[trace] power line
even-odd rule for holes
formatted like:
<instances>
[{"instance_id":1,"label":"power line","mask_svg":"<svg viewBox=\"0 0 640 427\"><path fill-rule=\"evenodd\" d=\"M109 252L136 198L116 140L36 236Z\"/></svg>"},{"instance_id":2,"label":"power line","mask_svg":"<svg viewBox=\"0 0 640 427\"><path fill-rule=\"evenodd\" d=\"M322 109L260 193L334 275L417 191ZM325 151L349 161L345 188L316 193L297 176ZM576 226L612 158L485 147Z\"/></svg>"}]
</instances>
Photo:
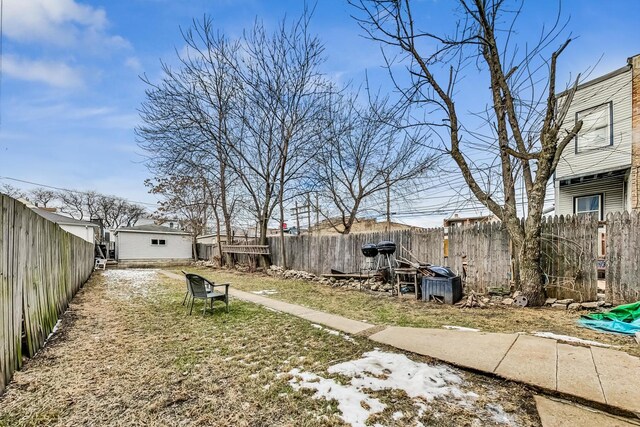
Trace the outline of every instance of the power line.
<instances>
[{"instance_id":1,"label":"power line","mask_svg":"<svg viewBox=\"0 0 640 427\"><path fill-rule=\"evenodd\" d=\"M49 185L20 179L11 177L4 176L0 176L0 180L9 180L13 181L41 187L63 191L79 194L89 194L91 191L85 191L75 190L59 187ZM121 199L125 200L128 202L137 204L150 206L157 207L157 204L145 202L136 201L117 196Z\"/></svg>"}]
</instances>

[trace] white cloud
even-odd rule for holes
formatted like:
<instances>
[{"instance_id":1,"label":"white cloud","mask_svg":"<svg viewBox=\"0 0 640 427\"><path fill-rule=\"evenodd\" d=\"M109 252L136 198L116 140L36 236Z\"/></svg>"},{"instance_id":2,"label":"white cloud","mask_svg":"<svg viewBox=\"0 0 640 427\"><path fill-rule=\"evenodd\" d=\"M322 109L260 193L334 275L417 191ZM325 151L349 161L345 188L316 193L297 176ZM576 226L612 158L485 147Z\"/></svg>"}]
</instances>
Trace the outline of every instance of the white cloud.
<instances>
[{"instance_id":1,"label":"white cloud","mask_svg":"<svg viewBox=\"0 0 640 427\"><path fill-rule=\"evenodd\" d=\"M125 61L124 65L132 70L137 72L143 69L140 61L137 57L128 57Z\"/></svg>"},{"instance_id":2,"label":"white cloud","mask_svg":"<svg viewBox=\"0 0 640 427\"><path fill-rule=\"evenodd\" d=\"M82 76L79 70L73 68L62 62L57 61L35 60L31 60L9 55L4 55L2 59L4 71L7 76L22 80L44 83L51 86L61 88L73 88L82 87L84 83Z\"/></svg>"},{"instance_id":3,"label":"white cloud","mask_svg":"<svg viewBox=\"0 0 640 427\"><path fill-rule=\"evenodd\" d=\"M62 46L68 46L76 44L128 47L129 43L121 37L108 35L106 31L109 23L104 9L97 8L79 3L73 0L4 0L4 32L7 37L22 42L39 42Z\"/></svg>"}]
</instances>

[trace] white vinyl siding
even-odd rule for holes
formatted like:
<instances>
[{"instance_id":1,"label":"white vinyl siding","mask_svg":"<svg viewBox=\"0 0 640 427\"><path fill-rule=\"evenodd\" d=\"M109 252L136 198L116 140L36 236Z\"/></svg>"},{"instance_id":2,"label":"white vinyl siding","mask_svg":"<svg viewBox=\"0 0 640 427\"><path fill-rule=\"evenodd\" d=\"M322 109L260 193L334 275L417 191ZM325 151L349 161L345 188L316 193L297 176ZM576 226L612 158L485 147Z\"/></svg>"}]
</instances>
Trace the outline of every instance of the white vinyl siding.
<instances>
[{"instance_id":1,"label":"white vinyl siding","mask_svg":"<svg viewBox=\"0 0 640 427\"><path fill-rule=\"evenodd\" d=\"M625 210L625 180L621 177L616 178L605 178L590 182L561 186L557 189L556 200L556 214L561 215L573 215L575 206L575 198L583 196L602 195L602 202L604 208L603 217L606 217L607 213L621 212Z\"/></svg>"},{"instance_id":2,"label":"white vinyl siding","mask_svg":"<svg viewBox=\"0 0 640 427\"><path fill-rule=\"evenodd\" d=\"M589 150L598 149L606 147L613 144L612 132L613 130L611 121L612 111L612 102L607 103L576 113L577 120L583 121L582 127L576 138L575 147L577 153L582 153Z\"/></svg>"},{"instance_id":3,"label":"white vinyl siding","mask_svg":"<svg viewBox=\"0 0 640 427\"><path fill-rule=\"evenodd\" d=\"M593 116L584 121L585 130L581 131L582 137L588 138L587 149L577 148L576 143L580 144L580 135L566 146L556 171L556 180L618 169L623 169L631 165L631 70L622 72L604 80L578 90L568 111L564 126L567 130L572 128L578 115L582 116L591 109L604 114ZM603 111L607 108L611 109L611 121L609 131L613 136L609 145L605 143L603 126L607 126L607 118ZM559 98L560 106L564 98ZM600 135L596 129L600 129Z\"/></svg>"},{"instance_id":4,"label":"white vinyl siding","mask_svg":"<svg viewBox=\"0 0 640 427\"><path fill-rule=\"evenodd\" d=\"M192 259L192 252L191 237L187 235L173 234L157 234L145 232L126 232L120 231L117 235L116 240L117 260L167 260ZM166 241L164 245L158 244L162 240ZM153 245L153 241L158 242Z\"/></svg>"}]
</instances>

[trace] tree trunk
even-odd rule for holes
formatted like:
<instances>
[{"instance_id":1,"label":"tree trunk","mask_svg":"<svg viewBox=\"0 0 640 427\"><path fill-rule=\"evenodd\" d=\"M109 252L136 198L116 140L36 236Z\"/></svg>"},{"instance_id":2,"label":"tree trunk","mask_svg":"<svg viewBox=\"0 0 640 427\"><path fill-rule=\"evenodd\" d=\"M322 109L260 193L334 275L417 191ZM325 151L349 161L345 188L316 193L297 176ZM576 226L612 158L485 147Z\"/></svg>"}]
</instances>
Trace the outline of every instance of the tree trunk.
<instances>
[{"instance_id":1,"label":"tree trunk","mask_svg":"<svg viewBox=\"0 0 640 427\"><path fill-rule=\"evenodd\" d=\"M218 248L218 252L220 257L219 262L221 268L223 264L222 247L220 236L221 228L219 215L216 208L213 209L214 213L216 225L216 243Z\"/></svg>"},{"instance_id":2,"label":"tree trunk","mask_svg":"<svg viewBox=\"0 0 640 427\"><path fill-rule=\"evenodd\" d=\"M521 244L517 247L518 251L519 283L522 294L527 297L529 306L539 306L543 305L546 299L543 280L543 276L541 270L541 227L539 221L526 221L524 238Z\"/></svg>"},{"instance_id":3,"label":"tree trunk","mask_svg":"<svg viewBox=\"0 0 640 427\"><path fill-rule=\"evenodd\" d=\"M281 245L281 250L282 266L284 270L287 270L287 260L286 255L285 240L283 227L284 221L284 209L282 195L279 200L279 204L280 222L279 230Z\"/></svg>"}]
</instances>

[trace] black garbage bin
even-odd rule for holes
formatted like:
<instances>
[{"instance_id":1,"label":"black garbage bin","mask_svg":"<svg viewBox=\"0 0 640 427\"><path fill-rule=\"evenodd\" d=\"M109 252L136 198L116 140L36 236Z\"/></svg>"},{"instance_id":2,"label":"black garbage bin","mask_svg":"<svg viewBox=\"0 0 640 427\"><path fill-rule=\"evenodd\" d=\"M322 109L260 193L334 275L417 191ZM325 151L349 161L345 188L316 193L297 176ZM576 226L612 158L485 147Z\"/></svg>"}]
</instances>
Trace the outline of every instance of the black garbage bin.
<instances>
[{"instance_id":1,"label":"black garbage bin","mask_svg":"<svg viewBox=\"0 0 640 427\"><path fill-rule=\"evenodd\" d=\"M461 277L452 272L448 267L431 266L430 270L437 275L430 277L423 277L421 285L422 295L423 301L429 301L433 295L443 299L446 304L454 304L462 298L462 284Z\"/></svg>"}]
</instances>

